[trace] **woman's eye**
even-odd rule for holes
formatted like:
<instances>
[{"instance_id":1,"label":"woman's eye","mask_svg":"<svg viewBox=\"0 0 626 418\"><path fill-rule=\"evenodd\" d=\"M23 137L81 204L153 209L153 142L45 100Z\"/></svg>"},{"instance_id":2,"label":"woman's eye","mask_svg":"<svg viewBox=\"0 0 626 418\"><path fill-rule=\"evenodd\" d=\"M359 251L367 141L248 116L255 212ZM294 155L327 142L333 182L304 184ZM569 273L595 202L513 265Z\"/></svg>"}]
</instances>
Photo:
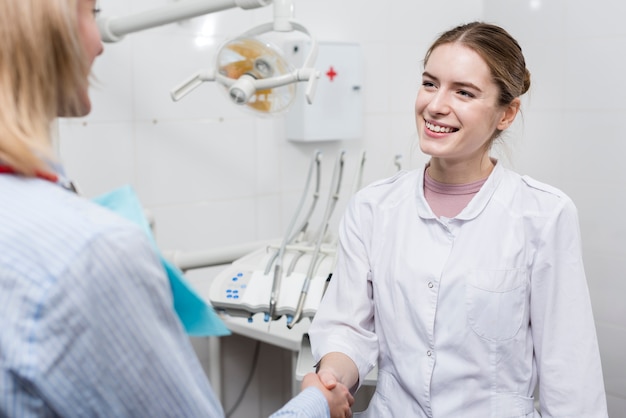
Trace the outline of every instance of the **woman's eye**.
<instances>
[{"instance_id":1,"label":"woman's eye","mask_svg":"<svg viewBox=\"0 0 626 418\"><path fill-rule=\"evenodd\" d=\"M458 93L460 95L466 97L471 98L475 97L475 95L467 91L463 90L459 90Z\"/></svg>"},{"instance_id":2,"label":"woman's eye","mask_svg":"<svg viewBox=\"0 0 626 418\"><path fill-rule=\"evenodd\" d=\"M422 84L422 86L428 88L433 87L435 86L433 82L427 81L423 81Z\"/></svg>"},{"instance_id":3,"label":"woman's eye","mask_svg":"<svg viewBox=\"0 0 626 418\"><path fill-rule=\"evenodd\" d=\"M94 8L92 10L93 16L96 17L100 14L101 9L100 8L100 2L99 0L95 0L93 4Z\"/></svg>"}]
</instances>

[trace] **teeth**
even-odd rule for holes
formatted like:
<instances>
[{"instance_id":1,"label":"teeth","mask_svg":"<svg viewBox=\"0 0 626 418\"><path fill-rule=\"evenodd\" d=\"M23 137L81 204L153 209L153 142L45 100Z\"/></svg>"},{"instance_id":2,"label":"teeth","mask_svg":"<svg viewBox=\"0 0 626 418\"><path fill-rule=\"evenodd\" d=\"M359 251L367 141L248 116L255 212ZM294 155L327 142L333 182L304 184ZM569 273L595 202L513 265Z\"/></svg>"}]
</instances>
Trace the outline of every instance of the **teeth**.
<instances>
[{"instance_id":1,"label":"teeth","mask_svg":"<svg viewBox=\"0 0 626 418\"><path fill-rule=\"evenodd\" d=\"M443 127L438 125L435 125L429 122L426 122L426 126L429 130L440 133L448 133L456 131L457 129L447 127Z\"/></svg>"}]
</instances>

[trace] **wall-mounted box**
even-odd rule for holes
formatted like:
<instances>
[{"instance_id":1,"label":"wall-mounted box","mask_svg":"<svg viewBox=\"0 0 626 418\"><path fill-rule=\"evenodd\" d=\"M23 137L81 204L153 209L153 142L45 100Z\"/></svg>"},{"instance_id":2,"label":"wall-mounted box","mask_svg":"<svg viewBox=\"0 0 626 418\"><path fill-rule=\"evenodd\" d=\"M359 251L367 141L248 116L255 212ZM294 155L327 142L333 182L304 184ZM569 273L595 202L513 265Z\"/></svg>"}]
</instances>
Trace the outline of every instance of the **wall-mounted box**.
<instances>
[{"instance_id":1,"label":"wall-mounted box","mask_svg":"<svg viewBox=\"0 0 626 418\"><path fill-rule=\"evenodd\" d=\"M322 141L355 139L363 136L363 59L360 45L352 43L326 42L319 42L317 58L314 66L320 73L314 98L312 104L307 104L304 93L307 85L299 83L294 103L286 116L286 131L288 139L294 141ZM285 57L298 67L302 65L310 47L310 41L292 41L284 46Z\"/></svg>"}]
</instances>

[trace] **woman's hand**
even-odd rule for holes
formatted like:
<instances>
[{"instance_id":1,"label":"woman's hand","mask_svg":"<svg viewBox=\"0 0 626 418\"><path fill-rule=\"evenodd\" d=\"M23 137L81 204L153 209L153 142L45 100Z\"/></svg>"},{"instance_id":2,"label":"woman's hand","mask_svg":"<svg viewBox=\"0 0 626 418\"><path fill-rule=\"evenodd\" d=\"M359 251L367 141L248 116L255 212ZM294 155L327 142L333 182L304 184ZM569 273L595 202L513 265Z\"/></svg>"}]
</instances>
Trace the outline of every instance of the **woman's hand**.
<instances>
[{"instance_id":1,"label":"woman's hand","mask_svg":"<svg viewBox=\"0 0 626 418\"><path fill-rule=\"evenodd\" d=\"M318 388L324 395L329 405L331 418L348 418L352 417L351 407L354 402L354 398L347 387L338 381L330 372L321 372L317 374L312 372L304 376L302 383L302 389L312 386Z\"/></svg>"}]
</instances>

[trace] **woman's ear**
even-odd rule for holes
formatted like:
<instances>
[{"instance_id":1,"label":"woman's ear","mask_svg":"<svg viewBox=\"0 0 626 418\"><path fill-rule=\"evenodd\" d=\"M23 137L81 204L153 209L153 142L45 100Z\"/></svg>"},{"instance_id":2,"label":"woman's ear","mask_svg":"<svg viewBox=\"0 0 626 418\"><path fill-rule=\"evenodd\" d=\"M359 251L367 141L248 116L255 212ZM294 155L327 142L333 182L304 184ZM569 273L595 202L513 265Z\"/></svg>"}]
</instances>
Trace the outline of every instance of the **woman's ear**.
<instances>
[{"instance_id":1,"label":"woman's ear","mask_svg":"<svg viewBox=\"0 0 626 418\"><path fill-rule=\"evenodd\" d=\"M518 98L514 98L505 108L502 117L498 123L497 128L498 130L502 131L508 128L513 122L519 110L521 105L521 100Z\"/></svg>"}]
</instances>

